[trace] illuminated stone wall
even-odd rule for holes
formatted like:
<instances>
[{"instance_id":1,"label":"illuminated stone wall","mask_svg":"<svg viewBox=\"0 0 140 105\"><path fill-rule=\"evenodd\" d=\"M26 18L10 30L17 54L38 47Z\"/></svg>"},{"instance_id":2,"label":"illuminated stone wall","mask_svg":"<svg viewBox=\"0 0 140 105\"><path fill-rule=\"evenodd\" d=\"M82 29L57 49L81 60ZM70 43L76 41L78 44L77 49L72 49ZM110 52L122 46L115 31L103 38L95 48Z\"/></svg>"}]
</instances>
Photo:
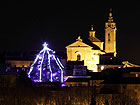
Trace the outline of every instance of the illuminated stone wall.
<instances>
[{"instance_id":1,"label":"illuminated stone wall","mask_svg":"<svg viewBox=\"0 0 140 105\"><path fill-rule=\"evenodd\" d=\"M52 88L29 88L25 87L20 89L21 88L0 88L1 89L0 94L0 104L3 105L91 105L91 102L96 100L96 105L140 105L139 93L139 88L140 86L136 84L132 84L128 86L125 84L123 85L119 84L112 87L110 84L108 88L104 89L104 92L107 91L107 93L100 93L101 91L102 90L97 88L91 87L72 87L68 88L68 87L54 89ZM110 92L108 90L112 89L112 90L117 88L115 87L120 87L117 89L121 90L120 85L123 88L121 93L114 93Z\"/></svg>"},{"instance_id":2,"label":"illuminated stone wall","mask_svg":"<svg viewBox=\"0 0 140 105\"><path fill-rule=\"evenodd\" d=\"M30 88L18 89L14 88L2 89L0 87L0 89L4 91L0 91L0 104L3 105L90 105L91 101L91 97L92 91L91 93L91 88L85 87L81 88L75 87L73 88L64 88L55 90L46 88L33 88L35 89Z\"/></svg>"}]
</instances>

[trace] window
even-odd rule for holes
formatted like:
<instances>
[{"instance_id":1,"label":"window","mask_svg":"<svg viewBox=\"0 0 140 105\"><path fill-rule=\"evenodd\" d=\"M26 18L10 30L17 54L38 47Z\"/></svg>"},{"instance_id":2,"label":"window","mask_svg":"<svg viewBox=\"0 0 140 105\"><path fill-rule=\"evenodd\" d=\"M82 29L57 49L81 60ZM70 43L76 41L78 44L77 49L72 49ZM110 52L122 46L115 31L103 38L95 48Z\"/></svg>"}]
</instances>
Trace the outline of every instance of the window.
<instances>
[{"instance_id":1,"label":"window","mask_svg":"<svg viewBox=\"0 0 140 105\"><path fill-rule=\"evenodd\" d=\"M77 61L80 61L81 59L81 55L79 54L77 54Z\"/></svg>"},{"instance_id":2,"label":"window","mask_svg":"<svg viewBox=\"0 0 140 105\"><path fill-rule=\"evenodd\" d=\"M110 33L108 33L108 41L110 41Z\"/></svg>"}]
</instances>

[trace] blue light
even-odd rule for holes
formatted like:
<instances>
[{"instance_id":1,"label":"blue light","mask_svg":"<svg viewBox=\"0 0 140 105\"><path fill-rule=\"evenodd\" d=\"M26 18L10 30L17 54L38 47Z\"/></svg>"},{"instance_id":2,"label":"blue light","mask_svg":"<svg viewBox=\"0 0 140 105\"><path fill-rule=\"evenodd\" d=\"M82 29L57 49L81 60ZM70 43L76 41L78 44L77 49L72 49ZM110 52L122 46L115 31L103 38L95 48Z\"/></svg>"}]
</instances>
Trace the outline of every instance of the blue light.
<instances>
[{"instance_id":1,"label":"blue light","mask_svg":"<svg viewBox=\"0 0 140 105\"><path fill-rule=\"evenodd\" d=\"M28 73L28 77L32 79L35 82L54 82L58 81L63 82L64 80L63 71L64 67L61 63L59 59L59 57L58 59L55 55L55 51L54 51L49 48L48 49L48 44L45 42L43 45L43 49L38 53L34 61L30 67L30 69Z\"/></svg>"}]
</instances>

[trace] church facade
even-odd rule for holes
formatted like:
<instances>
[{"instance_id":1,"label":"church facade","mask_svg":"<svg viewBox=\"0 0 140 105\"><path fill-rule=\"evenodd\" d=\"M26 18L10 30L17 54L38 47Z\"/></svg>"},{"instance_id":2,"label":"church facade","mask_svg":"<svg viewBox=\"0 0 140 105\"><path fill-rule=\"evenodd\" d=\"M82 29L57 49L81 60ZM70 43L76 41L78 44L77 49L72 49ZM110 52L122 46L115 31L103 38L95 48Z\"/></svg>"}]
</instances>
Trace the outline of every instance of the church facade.
<instances>
[{"instance_id":1,"label":"church facade","mask_svg":"<svg viewBox=\"0 0 140 105\"><path fill-rule=\"evenodd\" d=\"M89 32L89 38L85 40L84 40L79 36L76 41L76 42L73 43L67 46L66 45L67 55L67 61L84 61L84 66L87 66L87 69L92 71L93 72L98 72L98 64L100 64L100 55L107 54L105 53L110 53L114 55L114 57L115 57L117 53L116 50L116 24L113 20L112 14L110 11L108 20L105 24L105 48L103 48L104 44L103 46L104 43L95 36L95 31L93 30L93 26L92 26L90 31Z\"/></svg>"}]
</instances>

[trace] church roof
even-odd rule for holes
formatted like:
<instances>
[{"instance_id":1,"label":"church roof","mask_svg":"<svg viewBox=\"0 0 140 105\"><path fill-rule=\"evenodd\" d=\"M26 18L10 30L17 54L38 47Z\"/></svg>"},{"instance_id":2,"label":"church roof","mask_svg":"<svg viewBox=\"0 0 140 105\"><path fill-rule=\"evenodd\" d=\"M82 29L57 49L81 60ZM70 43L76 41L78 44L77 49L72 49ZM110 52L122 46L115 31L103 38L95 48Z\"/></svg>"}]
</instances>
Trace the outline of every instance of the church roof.
<instances>
[{"instance_id":1,"label":"church roof","mask_svg":"<svg viewBox=\"0 0 140 105\"><path fill-rule=\"evenodd\" d=\"M84 39L84 40L79 37L78 37L77 41L65 47L92 47L92 49L96 50L100 50L100 48L89 40L90 39Z\"/></svg>"},{"instance_id":2,"label":"church roof","mask_svg":"<svg viewBox=\"0 0 140 105\"><path fill-rule=\"evenodd\" d=\"M95 37L92 37L92 39L90 39L92 43L93 42L102 42L102 41Z\"/></svg>"},{"instance_id":3,"label":"church roof","mask_svg":"<svg viewBox=\"0 0 140 105\"><path fill-rule=\"evenodd\" d=\"M93 47L83 42L83 40L79 37L81 36L79 36L76 42L73 43L67 46L66 45L66 49L68 47Z\"/></svg>"},{"instance_id":4,"label":"church roof","mask_svg":"<svg viewBox=\"0 0 140 105\"><path fill-rule=\"evenodd\" d=\"M100 48L96 45L92 43L89 39L87 39L83 40L84 43L94 48L91 48L95 50L100 50Z\"/></svg>"}]
</instances>

